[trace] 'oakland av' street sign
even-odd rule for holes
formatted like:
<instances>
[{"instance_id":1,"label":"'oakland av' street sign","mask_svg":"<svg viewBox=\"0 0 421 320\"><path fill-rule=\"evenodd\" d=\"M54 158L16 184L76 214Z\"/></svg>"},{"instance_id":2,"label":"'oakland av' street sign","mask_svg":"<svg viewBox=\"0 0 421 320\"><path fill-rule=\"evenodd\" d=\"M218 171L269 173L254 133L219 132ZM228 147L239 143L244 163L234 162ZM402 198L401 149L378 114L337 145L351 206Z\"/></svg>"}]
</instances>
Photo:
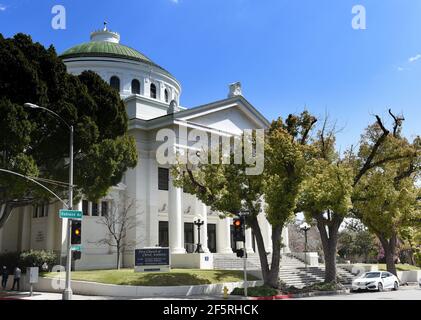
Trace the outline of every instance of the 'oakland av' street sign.
<instances>
[{"instance_id":1,"label":"'oakland av' street sign","mask_svg":"<svg viewBox=\"0 0 421 320\"><path fill-rule=\"evenodd\" d=\"M78 210L65 210L63 209L59 211L59 214L60 218L78 219L82 219L83 215L83 212Z\"/></svg>"}]
</instances>

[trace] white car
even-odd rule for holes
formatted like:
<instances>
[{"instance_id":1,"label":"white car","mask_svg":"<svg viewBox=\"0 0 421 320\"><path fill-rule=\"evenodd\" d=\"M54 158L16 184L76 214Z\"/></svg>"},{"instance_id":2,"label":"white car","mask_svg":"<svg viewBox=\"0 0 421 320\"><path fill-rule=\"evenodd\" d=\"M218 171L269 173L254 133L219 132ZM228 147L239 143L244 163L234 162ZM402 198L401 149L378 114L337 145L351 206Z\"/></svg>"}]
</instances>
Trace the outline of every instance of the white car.
<instances>
[{"instance_id":1,"label":"white car","mask_svg":"<svg viewBox=\"0 0 421 320\"><path fill-rule=\"evenodd\" d=\"M399 290L399 280L396 276L389 272L377 271L367 272L363 274L359 277L353 280L352 285L352 291L365 290L370 290L383 291L384 289L388 289Z\"/></svg>"}]
</instances>

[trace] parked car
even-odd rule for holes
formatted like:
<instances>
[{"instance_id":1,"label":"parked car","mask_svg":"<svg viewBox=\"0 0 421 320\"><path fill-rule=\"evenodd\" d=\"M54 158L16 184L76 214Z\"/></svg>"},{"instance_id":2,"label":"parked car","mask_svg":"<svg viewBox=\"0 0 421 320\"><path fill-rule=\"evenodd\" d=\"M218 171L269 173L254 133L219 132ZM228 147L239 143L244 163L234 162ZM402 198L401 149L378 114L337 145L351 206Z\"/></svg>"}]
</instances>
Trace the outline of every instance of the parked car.
<instances>
[{"instance_id":1,"label":"parked car","mask_svg":"<svg viewBox=\"0 0 421 320\"><path fill-rule=\"evenodd\" d=\"M353 280L352 285L352 291L365 290L371 290L382 291L385 289L389 289L398 290L400 283L398 278L390 272L373 271L371 272L367 272L363 274L359 277Z\"/></svg>"}]
</instances>

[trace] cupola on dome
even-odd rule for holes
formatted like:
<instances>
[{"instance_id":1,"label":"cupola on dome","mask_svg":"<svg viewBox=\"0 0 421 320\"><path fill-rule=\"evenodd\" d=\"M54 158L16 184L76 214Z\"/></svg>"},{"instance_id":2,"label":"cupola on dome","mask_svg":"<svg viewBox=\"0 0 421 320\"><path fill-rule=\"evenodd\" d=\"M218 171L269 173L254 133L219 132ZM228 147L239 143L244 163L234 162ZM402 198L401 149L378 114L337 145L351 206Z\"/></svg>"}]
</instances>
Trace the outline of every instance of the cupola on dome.
<instances>
[{"instance_id":1,"label":"cupola on dome","mask_svg":"<svg viewBox=\"0 0 421 320\"><path fill-rule=\"evenodd\" d=\"M63 52L60 56L63 59L86 57L102 57L115 58L138 61L150 65L157 67L169 75L171 75L168 71L155 63L150 59L140 52L127 46L120 44L120 35L116 32L107 29L106 23L104 23L104 29L92 32L90 38L90 42L83 43L75 46Z\"/></svg>"}]
</instances>

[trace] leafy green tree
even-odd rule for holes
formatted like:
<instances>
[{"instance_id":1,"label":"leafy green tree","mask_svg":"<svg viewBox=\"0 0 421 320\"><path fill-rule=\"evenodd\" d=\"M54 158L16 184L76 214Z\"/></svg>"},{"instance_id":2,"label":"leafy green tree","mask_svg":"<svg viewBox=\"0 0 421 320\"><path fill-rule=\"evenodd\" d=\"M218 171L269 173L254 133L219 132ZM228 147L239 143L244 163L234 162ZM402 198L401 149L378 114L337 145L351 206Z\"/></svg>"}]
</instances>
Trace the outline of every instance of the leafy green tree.
<instances>
[{"instance_id":1,"label":"leafy green tree","mask_svg":"<svg viewBox=\"0 0 421 320\"><path fill-rule=\"evenodd\" d=\"M418 201L419 191L417 184L421 166L421 139L418 137L411 143L401 135L401 126L403 118L395 116L389 111L395 121L395 125L391 134L384 127L374 126L369 128L362 140L359 157L364 159L367 154L367 147L375 137L388 132L387 137L377 153L377 166L366 173L355 187L353 198L354 207L353 212L379 239L384 250L386 260L387 270L396 275L395 259L396 249L400 238L405 237L409 228L420 227L417 223L421 218L421 212ZM385 161L382 159L390 159Z\"/></svg>"},{"instance_id":2,"label":"leafy green tree","mask_svg":"<svg viewBox=\"0 0 421 320\"><path fill-rule=\"evenodd\" d=\"M281 233L284 226L297 212L297 204L300 192L300 188L306 175L312 154L312 148L307 145L310 134L318 119L305 111L298 116L294 115L289 115L285 122L280 118L272 122L267 134L265 148L265 167L263 185L267 219L272 225L273 256L272 265L273 277L278 277L279 264L281 244Z\"/></svg>"},{"instance_id":3,"label":"leafy green tree","mask_svg":"<svg viewBox=\"0 0 421 320\"><path fill-rule=\"evenodd\" d=\"M380 117L376 115L376 122L368 128L362 138L361 144L358 155L354 155L352 148L341 157L335 150L335 134L333 129L327 130L327 120L312 144L316 149L312 167L308 171L308 177L305 181L300 199L300 206L308 220L315 220L321 236L324 251L326 267L325 282L336 282L336 259L338 236L338 231L345 218L355 213L353 207L358 199L355 195L355 191L362 184L366 176L383 169L382 166L392 163L405 163L415 154L412 148L407 147L399 147L405 139L399 137L400 129L403 119L396 117L390 112L394 120L393 135L384 126ZM397 145L389 145L390 139L397 139ZM402 169L399 175L403 177L407 174L407 170Z\"/></svg>"},{"instance_id":4,"label":"leafy green tree","mask_svg":"<svg viewBox=\"0 0 421 320\"><path fill-rule=\"evenodd\" d=\"M226 215L237 215L244 211L248 212L246 223L254 232L258 249L262 272L265 285L277 288L278 284L282 229L287 221L294 215L299 185L305 170L306 145L307 139L316 119L305 112L300 117L290 115L285 123L280 119L273 122L266 135L265 144L265 167L263 175L246 175L247 164L234 164L232 153L230 164L216 164L200 163L194 169L190 166L176 166L172 172L175 179L175 185L181 187L187 192L195 195L214 210L222 212ZM265 206L266 216L272 227L272 245L273 251L271 264L269 264L262 234L257 216Z\"/></svg>"},{"instance_id":5,"label":"leafy green tree","mask_svg":"<svg viewBox=\"0 0 421 320\"><path fill-rule=\"evenodd\" d=\"M230 164L222 164L222 155L218 164L207 163L203 161L193 167L192 163L175 165L171 171L175 187L182 187L184 191L194 195L213 210L218 211L222 213L221 218L237 216L243 212L247 212L246 221L246 225L252 228L256 238L257 246L259 250L263 279L267 286L277 287L277 276L272 275L268 262L262 233L257 218L263 206L263 182L262 175L247 175L246 172L248 165L244 163L238 164L234 164L234 153L230 155ZM274 270L279 270L279 267Z\"/></svg>"},{"instance_id":6,"label":"leafy green tree","mask_svg":"<svg viewBox=\"0 0 421 320\"><path fill-rule=\"evenodd\" d=\"M0 33L0 168L11 170L40 180L63 198L67 195L69 134L67 127L47 112L24 108L24 103L30 102L54 111L75 128L74 141L74 181L76 198L82 194L93 200L105 195L110 187L120 182L125 169L136 166L137 156L134 139L127 135L128 121L124 105L117 92L93 72L87 71L78 76L67 74L65 66L52 47L47 49L24 34L18 34L11 38L4 38ZM0 228L5 224L13 209L51 199L51 195L37 185L19 177L0 172Z\"/></svg>"},{"instance_id":7,"label":"leafy green tree","mask_svg":"<svg viewBox=\"0 0 421 320\"><path fill-rule=\"evenodd\" d=\"M312 158L306 172L307 175L302 185L299 202L300 209L304 212L306 219L310 222L315 221L320 234L322 243L325 263L325 282L336 282L336 265L337 245L339 237L339 228L351 208L352 180L352 171L348 163L341 159L335 149L335 138L333 129L328 132L326 119L323 126L311 143L314 149Z\"/></svg>"}]
</instances>

